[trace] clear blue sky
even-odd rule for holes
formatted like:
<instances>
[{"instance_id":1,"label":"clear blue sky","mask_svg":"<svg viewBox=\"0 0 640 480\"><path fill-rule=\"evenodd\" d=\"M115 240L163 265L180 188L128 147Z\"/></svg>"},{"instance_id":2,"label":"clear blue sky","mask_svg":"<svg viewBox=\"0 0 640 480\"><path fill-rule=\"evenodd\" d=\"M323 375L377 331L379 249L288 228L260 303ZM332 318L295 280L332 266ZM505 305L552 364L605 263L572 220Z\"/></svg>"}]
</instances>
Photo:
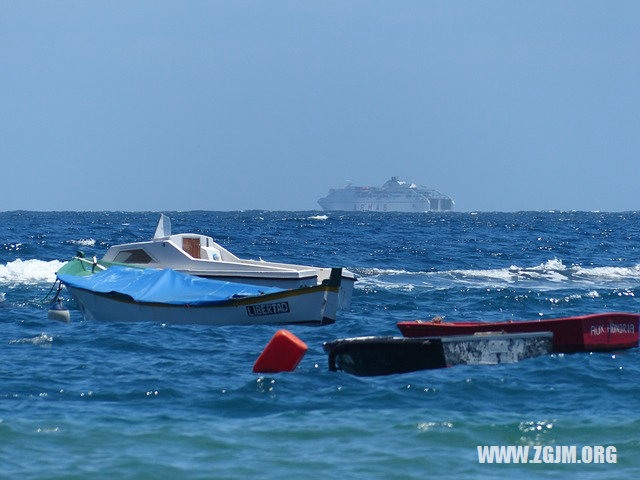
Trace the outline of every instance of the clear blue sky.
<instances>
[{"instance_id":1,"label":"clear blue sky","mask_svg":"<svg viewBox=\"0 0 640 480\"><path fill-rule=\"evenodd\" d=\"M0 1L0 210L156 210L317 209L316 199L349 180L357 184L381 184L394 174L438 189L455 197L458 210L640 210L640 1L298 1L75 1Z\"/></svg>"}]
</instances>

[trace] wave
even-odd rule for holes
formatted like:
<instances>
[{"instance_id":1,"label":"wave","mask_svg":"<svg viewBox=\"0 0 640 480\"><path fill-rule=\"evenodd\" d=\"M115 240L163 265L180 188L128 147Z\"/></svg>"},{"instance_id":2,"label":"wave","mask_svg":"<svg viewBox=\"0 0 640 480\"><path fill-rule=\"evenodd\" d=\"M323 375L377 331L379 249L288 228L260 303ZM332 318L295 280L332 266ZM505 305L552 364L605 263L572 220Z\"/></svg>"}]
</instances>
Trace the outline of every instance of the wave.
<instances>
[{"instance_id":1,"label":"wave","mask_svg":"<svg viewBox=\"0 0 640 480\"><path fill-rule=\"evenodd\" d=\"M41 346L50 345L53 341L53 337L48 335L47 336L44 332L39 335L35 337L29 338L23 338L19 339L9 340L8 344L22 344L29 343L35 345Z\"/></svg>"},{"instance_id":2,"label":"wave","mask_svg":"<svg viewBox=\"0 0 640 480\"><path fill-rule=\"evenodd\" d=\"M501 280L509 283L524 280L544 280L554 282L560 282L566 280L570 274L570 269L564 265L562 261L558 259L553 259L533 267L520 267L512 264L509 268L481 270L452 270L444 273L463 278L485 278L495 280Z\"/></svg>"},{"instance_id":3,"label":"wave","mask_svg":"<svg viewBox=\"0 0 640 480\"><path fill-rule=\"evenodd\" d=\"M326 215L315 215L307 218L309 220L327 220L329 217Z\"/></svg>"},{"instance_id":4,"label":"wave","mask_svg":"<svg viewBox=\"0 0 640 480\"><path fill-rule=\"evenodd\" d=\"M92 238L86 238L88 239L72 240L67 240L66 243L82 246L95 246L96 242L96 240Z\"/></svg>"},{"instance_id":5,"label":"wave","mask_svg":"<svg viewBox=\"0 0 640 480\"><path fill-rule=\"evenodd\" d=\"M632 267L593 267L589 268L575 267L574 275L577 277L594 278L613 280L624 279L640 279L640 264Z\"/></svg>"},{"instance_id":6,"label":"wave","mask_svg":"<svg viewBox=\"0 0 640 480\"><path fill-rule=\"evenodd\" d=\"M373 268L349 268L356 274L365 276L386 275L425 275L432 274L438 272L414 271L410 271L399 269L384 269L372 267Z\"/></svg>"},{"instance_id":7,"label":"wave","mask_svg":"<svg viewBox=\"0 0 640 480\"><path fill-rule=\"evenodd\" d=\"M28 284L49 282L53 282L56 278L55 273L66 263L56 260L46 261L35 259L27 260L17 259L4 265L0 265L0 283L23 283Z\"/></svg>"},{"instance_id":8,"label":"wave","mask_svg":"<svg viewBox=\"0 0 640 480\"><path fill-rule=\"evenodd\" d=\"M409 271L401 269L364 268L353 269L360 277L360 288L375 286L388 289L406 289L407 285L422 287L443 287L452 283L475 284L483 286L496 286L520 283L527 286L569 283L588 285L592 285L596 283L608 283L629 280L640 280L640 264L626 267L597 266L599 267L567 266L559 259L555 258L532 267L524 267L512 265L507 268L489 269L459 269L440 271ZM597 292L591 291L588 296L597 297Z\"/></svg>"}]
</instances>

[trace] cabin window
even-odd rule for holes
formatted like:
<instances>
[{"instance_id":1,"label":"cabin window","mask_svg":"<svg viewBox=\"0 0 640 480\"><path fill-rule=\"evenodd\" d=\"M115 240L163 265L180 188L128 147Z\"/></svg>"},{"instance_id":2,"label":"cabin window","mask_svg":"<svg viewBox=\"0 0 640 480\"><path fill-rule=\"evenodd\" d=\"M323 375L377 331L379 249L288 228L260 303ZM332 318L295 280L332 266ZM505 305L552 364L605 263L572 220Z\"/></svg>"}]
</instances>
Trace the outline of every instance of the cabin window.
<instances>
[{"instance_id":1,"label":"cabin window","mask_svg":"<svg viewBox=\"0 0 640 480\"><path fill-rule=\"evenodd\" d=\"M118 263L137 264L146 264L155 262L144 250L140 249L133 250L124 250L118 253L114 259L114 262Z\"/></svg>"}]
</instances>

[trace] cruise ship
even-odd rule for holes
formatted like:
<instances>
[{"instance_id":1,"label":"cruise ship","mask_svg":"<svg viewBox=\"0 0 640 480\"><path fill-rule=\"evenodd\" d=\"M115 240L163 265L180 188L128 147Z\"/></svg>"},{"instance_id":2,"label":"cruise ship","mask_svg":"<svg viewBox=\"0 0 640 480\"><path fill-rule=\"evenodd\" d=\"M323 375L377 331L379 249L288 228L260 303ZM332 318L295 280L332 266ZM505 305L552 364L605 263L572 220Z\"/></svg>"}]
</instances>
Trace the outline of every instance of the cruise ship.
<instances>
[{"instance_id":1,"label":"cruise ship","mask_svg":"<svg viewBox=\"0 0 640 480\"><path fill-rule=\"evenodd\" d=\"M454 207L454 202L452 198L436 190L403 181L397 177L393 177L381 187L357 186L350 185L340 189L330 189L329 194L317 201L324 210L331 211L369 211L392 212L439 212L452 211Z\"/></svg>"}]
</instances>

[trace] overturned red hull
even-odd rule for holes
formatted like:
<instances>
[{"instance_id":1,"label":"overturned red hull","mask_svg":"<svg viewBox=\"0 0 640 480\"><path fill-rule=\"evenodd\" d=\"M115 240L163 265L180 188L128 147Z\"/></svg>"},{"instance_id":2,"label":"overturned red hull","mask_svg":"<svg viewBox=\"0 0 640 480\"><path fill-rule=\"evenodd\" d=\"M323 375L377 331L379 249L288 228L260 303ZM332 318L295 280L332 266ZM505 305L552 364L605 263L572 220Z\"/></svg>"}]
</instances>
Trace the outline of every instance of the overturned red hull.
<instances>
[{"instance_id":1,"label":"overturned red hull","mask_svg":"<svg viewBox=\"0 0 640 480\"><path fill-rule=\"evenodd\" d=\"M582 316L553 319L546 319L530 321L490 322L439 322L435 321L427 322L416 321L408 322L399 322L397 326L405 337L423 337L461 335L471 335L483 332L496 332L517 333L549 331L553 333L553 351L562 352L602 351L638 347L639 336L638 332L639 326L640 314L618 313L602 313Z\"/></svg>"}]
</instances>

